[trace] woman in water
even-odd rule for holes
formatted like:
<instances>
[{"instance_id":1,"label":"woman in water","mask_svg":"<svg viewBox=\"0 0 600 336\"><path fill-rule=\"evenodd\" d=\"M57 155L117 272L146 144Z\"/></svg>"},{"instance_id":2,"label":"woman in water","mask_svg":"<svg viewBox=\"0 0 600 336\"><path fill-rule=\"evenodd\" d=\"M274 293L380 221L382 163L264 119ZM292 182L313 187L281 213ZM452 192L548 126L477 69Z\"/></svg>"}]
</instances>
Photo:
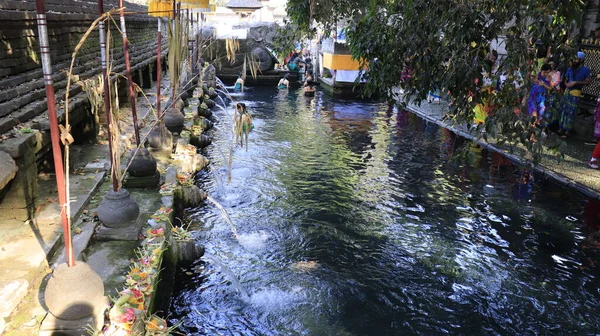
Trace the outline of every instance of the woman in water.
<instances>
[{"instance_id":1,"label":"woman in water","mask_svg":"<svg viewBox=\"0 0 600 336\"><path fill-rule=\"evenodd\" d=\"M304 81L303 91L305 96L314 96L314 94L316 90L315 83L313 80L312 75L308 74L308 75L305 82Z\"/></svg>"},{"instance_id":2,"label":"woman in water","mask_svg":"<svg viewBox=\"0 0 600 336\"><path fill-rule=\"evenodd\" d=\"M289 91L289 74L287 74L279 81L278 85L277 85L279 89L288 89Z\"/></svg>"},{"instance_id":3,"label":"woman in water","mask_svg":"<svg viewBox=\"0 0 600 336\"><path fill-rule=\"evenodd\" d=\"M242 74L241 73L235 83L234 88L235 91L239 91L243 92L244 90L244 80L242 76Z\"/></svg>"}]
</instances>

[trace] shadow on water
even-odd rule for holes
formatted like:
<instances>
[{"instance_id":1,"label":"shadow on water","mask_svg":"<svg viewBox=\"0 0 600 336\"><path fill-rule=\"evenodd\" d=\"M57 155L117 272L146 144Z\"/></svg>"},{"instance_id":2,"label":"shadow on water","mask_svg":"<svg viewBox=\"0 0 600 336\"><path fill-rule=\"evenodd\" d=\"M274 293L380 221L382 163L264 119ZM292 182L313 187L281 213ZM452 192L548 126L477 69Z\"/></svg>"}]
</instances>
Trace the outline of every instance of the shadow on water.
<instances>
[{"instance_id":1,"label":"shadow on water","mask_svg":"<svg viewBox=\"0 0 600 336\"><path fill-rule=\"evenodd\" d=\"M209 207L196 208L193 216L199 239L209 253L224 262L248 293L248 300L240 300L235 284L228 285L209 265L191 276L180 273L171 311L174 321L183 321L182 331L188 334L264 335L285 334L330 335L545 334L567 330L588 335L600 327L600 319L593 313L600 303L597 275L598 205L571 191L559 187L513 165L504 158L484 150L405 111L392 111L384 104L331 99L320 94L308 99L297 92L286 93L264 88L244 97L255 121L248 152L235 150L232 168L232 180L219 194L219 204L230 216L229 228L222 223L222 209ZM227 145L227 138L214 132L214 145L207 152L215 166L223 165L216 148ZM206 173L204 184L210 193L220 186ZM235 220L237 241L230 238ZM222 127L231 126L224 119Z\"/></svg>"}]
</instances>

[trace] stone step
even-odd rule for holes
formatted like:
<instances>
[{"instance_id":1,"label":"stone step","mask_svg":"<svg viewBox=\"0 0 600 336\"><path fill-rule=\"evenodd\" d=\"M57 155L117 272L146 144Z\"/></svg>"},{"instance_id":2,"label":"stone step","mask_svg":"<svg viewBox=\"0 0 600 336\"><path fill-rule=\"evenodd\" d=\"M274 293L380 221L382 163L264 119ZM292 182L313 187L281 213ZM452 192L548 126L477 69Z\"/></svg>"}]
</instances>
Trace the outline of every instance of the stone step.
<instances>
[{"instance_id":1,"label":"stone step","mask_svg":"<svg viewBox=\"0 0 600 336\"><path fill-rule=\"evenodd\" d=\"M15 176L18 169L15 162L9 154L0 150L0 190L2 190Z\"/></svg>"},{"instance_id":2,"label":"stone step","mask_svg":"<svg viewBox=\"0 0 600 336\"><path fill-rule=\"evenodd\" d=\"M36 100L26 105L13 112L10 116L0 118L0 134L7 132L20 123L32 123L26 125L32 128L42 130L49 130L49 125L48 120L44 113L47 109L45 100ZM142 51L144 53L136 57L132 60L136 65L131 69L134 71L150 63L155 62L156 58L155 54L156 42L148 45ZM86 98L80 87L72 87L70 91L70 110L75 111L76 106L85 102ZM100 69L94 69L80 75L83 80L97 74ZM64 99L66 90L60 90L56 92L57 101ZM121 64L113 69L121 75L124 73L125 66ZM58 107L57 113L61 121L65 109ZM163 49L163 56L166 56L168 50ZM36 116L41 116L38 121ZM71 119L72 122L77 120ZM116 79L115 75L112 79Z\"/></svg>"},{"instance_id":3,"label":"stone step","mask_svg":"<svg viewBox=\"0 0 600 336\"><path fill-rule=\"evenodd\" d=\"M22 279L14 279L16 280L4 281L0 280L0 317L4 318L9 316L21 301L27 294L29 285L29 281Z\"/></svg>"}]
</instances>

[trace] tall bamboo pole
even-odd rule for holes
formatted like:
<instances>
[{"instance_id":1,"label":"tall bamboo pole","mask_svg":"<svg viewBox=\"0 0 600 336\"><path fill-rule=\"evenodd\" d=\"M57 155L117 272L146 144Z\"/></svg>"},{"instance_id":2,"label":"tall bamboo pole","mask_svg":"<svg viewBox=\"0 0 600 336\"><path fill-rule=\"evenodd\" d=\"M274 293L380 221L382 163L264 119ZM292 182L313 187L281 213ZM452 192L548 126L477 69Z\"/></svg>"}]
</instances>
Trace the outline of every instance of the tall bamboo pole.
<instances>
[{"instance_id":1,"label":"tall bamboo pole","mask_svg":"<svg viewBox=\"0 0 600 336\"><path fill-rule=\"evenodd\" d=\"M140 141L139 128L137 118L136 100L132 78L131 71L130 63L130 59L126 29L124 10L123 0L119 0L120 14L120 24L122 33L123 45L124 56L125 58L126 72L128 87L129 98L131 107L135 135L137 147L140 145Z\"/></svg>"},{"instance_id":2,"label":"tall bamboo pole","mask_svg":"<svg viewBox=\"0 0 600 336\"><path fill-rule=\"evenodd\" d=\"M161 38L161 19L160 16L157 20L158 29L157 27L157 39L158 43L157 48L157 87L156 91L157 99L156 104L158 120L162 116L161 112L161 108L160 104L161 100L161 43L162 45Z\"/></svg>"},{"instance_id":3,"label":"tall bamboo pole","mask_svg":"<svg viewBox=\"0 0 600 336\"><path fill-rule=\"evenodd\" d=\"M49 41L47 31L47 24L44 0L36 0L37 23L38 27L40 51L42 62L43 77L44 79L50 128L52 148L58 195L60 206L61 218L68 266L71 267L75 266L75 258L73 250L69 218L69 214L66 206L68 201L66 195L66 187L61 147L60 146L58 120L56 110L55 92L54 92L50 54Z\"/></svg>"},{"instance_id":4,"label":"tall bamboo pole","mask_svg":"<svg viewBox=\"0 0 600 336\"><path fill-rule=\"evenodd\" d=\"M192 40L191 56L191 60L192 72L194 72L196 68L195 63L195 47L194 49L195 44ZM188 11L190 23L189 29L192 31L194 31L194 15L189 8ZM188 43L188 50L189 48L189 41ZM188 33L188 38L189 36L189 31Z\"/></svg>"},{"instance_id":5,"label":"tall bamboo pole","mask_svg":"<svg viewBox=\"0 0 600 336\"><path fill-rule=\"evenodd\" d=\"M175 31L176 19L177 21L179 17L178 14L178 8L177 1L175 0L173 2L173 20L172 33L171 38L175 38ZM175 101L176 93L176 88L178 83L174 83L175 78L170 78L172 88L171 99L171 107L175 106L176 100ZM174 51L169 51L172 52Z\"/></svg>"},{"instance_id":6,"label":"tall bamboo pole","mask_svg":"<svg viewBox=\"0 0 600 336\"><path fill-rule=\"evenodd\" d=\"M114 166L113 153L113 146L110 128L111 124L111 109L110 105L109 78L107 71L106 39L105 30L105 23L103 19L99 23L100 46L101 58L101 63L104 86L104 101L106 116L106 126L108 139L108 143L111 166L111 172L113 188L115 192L119 190L119 178L116 174L116 167ZM102 16L104 12L103 5L103 0L98 0L98 12L99 16Z\"/></svg>"},{"instance_id":7,"label":"tall bamboo pole","mask_svg":"<svg viewBox=\"0 0 600 336\"><path fill-rule=\"evenodd\" d=\"M196 17L197 25L195 33L196 39L196 59L195 63L196 69L201 68L201 65L199 65L200 55L200 47L199 38L201 31L199 34L199 30L201 26L201 21L200 13L196 13Z\"/></svg>"}]
</instances>

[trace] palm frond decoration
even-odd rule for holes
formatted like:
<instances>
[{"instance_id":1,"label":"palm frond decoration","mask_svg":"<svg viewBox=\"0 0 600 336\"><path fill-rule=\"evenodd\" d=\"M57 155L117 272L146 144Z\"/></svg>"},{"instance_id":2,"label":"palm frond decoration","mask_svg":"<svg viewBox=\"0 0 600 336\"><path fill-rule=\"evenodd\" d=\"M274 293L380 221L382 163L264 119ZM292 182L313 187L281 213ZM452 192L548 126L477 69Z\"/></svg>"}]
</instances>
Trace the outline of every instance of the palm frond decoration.
<instances>
[{"instance_id":1,"label":"palm frond decoration","mask_svg":"<svg viewBox=\"0 0 600 336\"><path fill-rule=\"evenodd\" d=\"M181 65L187 54L187 36L183 32L181 21L177 15L175 15L174 19L169 19L167 26L168 47L169 51L167 61L170 80L170 83L172 90L174 96L177 91L178 85L180 80L182 69Z\"/></svg>"},{"instance_id":2,"label":"palm frond decoration","mask_svg":"<svg viewBox=\"0 0 600 336\"><path fill-rule=\"evenodd\" d=\"M239 50L240 45L239 44L239 40L238 40L234 38L227 38L225 42L226 42L226 52L227 58L230 63L234 61L235 61L236 51Z\"/></svg>"},{"instance_id":3,"label":"palm frond decoration","mask_svg":"<svg viewBox=\"0 0 600 336\"><path fill-rule=\"evenodd\" d=\"M245 81L247 71L249 70L251 75L253 79L257 78L258 71L262 73L260 69L260 61L254 55L250 54L246 54L244 58L244 64L243 62L242 72L243 78Z\"/></svg>"}]
</instances>

